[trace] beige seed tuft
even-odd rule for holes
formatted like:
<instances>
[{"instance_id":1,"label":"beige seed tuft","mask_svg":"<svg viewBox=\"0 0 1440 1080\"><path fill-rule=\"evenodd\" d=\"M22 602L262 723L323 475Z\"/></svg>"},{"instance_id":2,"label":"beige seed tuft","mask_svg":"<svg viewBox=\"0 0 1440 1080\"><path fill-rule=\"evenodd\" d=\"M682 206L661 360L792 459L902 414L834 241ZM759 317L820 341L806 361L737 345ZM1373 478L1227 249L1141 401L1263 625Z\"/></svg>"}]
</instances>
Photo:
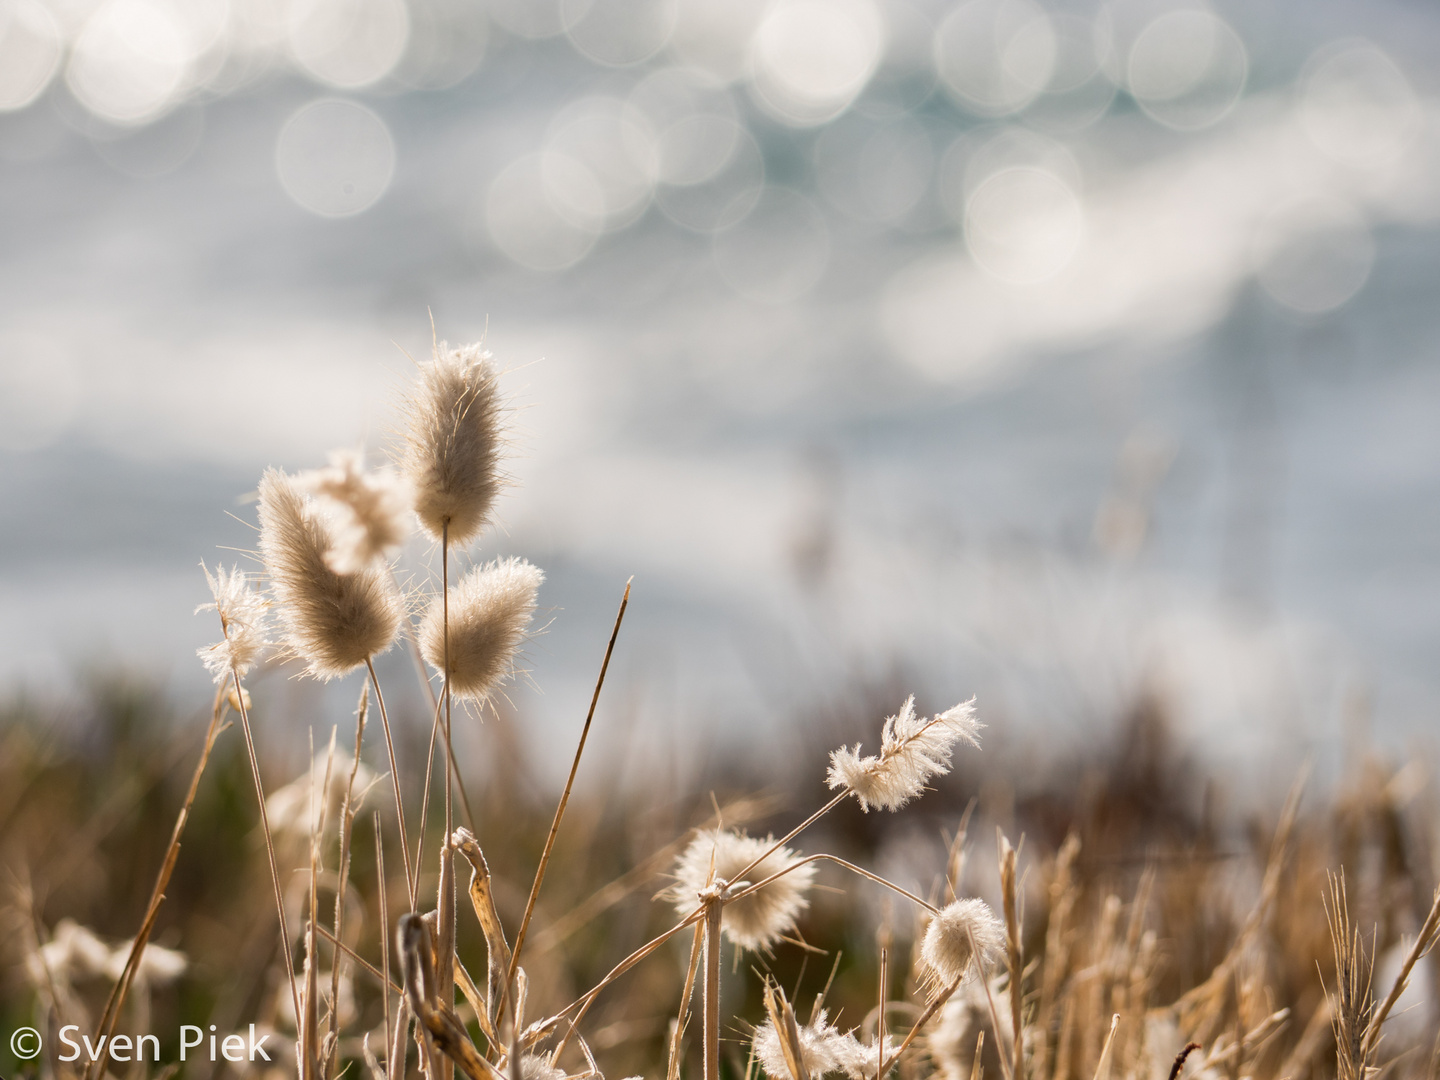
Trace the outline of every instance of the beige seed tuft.
<instances>
[{"instance_id":1,"label":"beige seed tuft","mask_svg":"<svg viewBox=\"0 0 1440 1080\"><path fill-rule=\"evenodd\" d=\"M873 1076L879 1060L878 1047L862 1044L852 1032L843 1032L827 1022L826 1011L820 1010L811 1022L797 1029L806 1073L814 1079L828 1074L842 1073L854 1080L863 1080L868 1075ZM793 1080L773 1021L768 1020L754 1031L753 1045L754 1053L770 1080ZM898 1044L886 1037L886 1057L898 1050Z\"/></svg>"},{"instance_id":2,"label":"beige seed tuft","mask_svg":"<svg viewBox=\"0 0 1440 1080\"><path fill-rule=\"evenodd\" d=\"M859 744L833 751L826 781L831 789L846 788L853 792L866 812L873 806L889 810L897 809L922 793L931 777L948 773L954 743L962 739L978 747L978 732L983 726L976 720L973 700L959 704L927 721L915 715L913 694L903 705L899 713L884 721L881 754L861 757Z\"/></svg>"},{"instance_id":3,"label":"beige seed tuft","mask_svg":"<svg viewBox=\"0 0 1440 1080\"><path fill-rule=\"evenodd\" d=\"M401 456L402 471L414 491L416 513L425 531L438 540L448 527L448 542L463 545L477 536L484 527L501 484L498 466L501 442L498 378L489 354L477 343L452 350L443 341L436 345L432 362L420 364L419 383L406 404L408 423Z\"/></svg>"},{"instance_id":4,"label":"beige seed tuft","mask_svg":"<svg viewBox=\"0 0 1440 1080\"><path fill-rule=\"evenodd\" d=\"M336 519L331 548L326 555L327 565L338 574L356 574L377 562L382 562L403 544L410 531L410 502L402 482L389 470L365 472L362 454L351 449L331 452L329 467L300 474L296 479L302 488L322 497L335 512Z\"/></svg>"},{"instance_id":5,"label":"beige seed tuft","mask_svg":"<svg viewBox=\"0 0 1440 1080\"><path fill-rule=\"evenodd\" d=\"M808 906L807 892L813 880L815 869L812 863L800 866L749 896L723 905L722 932L734 943L749 950L767 950L794 926L798 917ZM737 885L733 878L775 844L772 836L762 839L727 830L700 832L682 854L673 873L677 883L669 890L669 896L681 918L691 915L699 903L697 895L710 881L713 856L714 882ZM767 856L746 873L746 882L757 883L799 862L799 855L783 846Z\"/></svg>"},{"instance_id":6,"label":"beige seed tuft","mask_svg":"<svg viewBox=\"0 0 1440 1080\"><path fill-rule=\"evenodd\" d=\"M324 681L343 675L389 647L398 633L403 615L403 604L389 574L374 566L353 574L337 574L325 561L333 541L325 522L308 506L296 479L271 468L262 477L259 493L260 549L279 608L289 648L306 661L308 673Z\"/></svg>"},{"instance_id":7,"label":"beige seed tuft","mask_svg":"<svg viewBox=\"0 0 1440 1080\"><path fill-rule=\"evenodd\" d=\"M1006 941L1004 927L985 902L975 897L953 901L934 916L926 930L921 946L920 975L933 998L966 975L974 959L983 978L996 956L1004 950Z\"/></svg>"},{"instance_id":8,"label":"beige seed tuft","mask_svg":"<svg viewBox=\"0 0 1440 1080\"><path fill-rule=\"evenodd\" d=\"M536 606L537 591L544 578L543 572L524 560L512 557L495 561L469 572L449 590L449 676L452 696L478 702L485 700L512 670L515 655L524 638ZM441 596L433 598L420 627L420 645L426 661L437 671L445 672L445 614Z\"/></svg>"}]
</instances>

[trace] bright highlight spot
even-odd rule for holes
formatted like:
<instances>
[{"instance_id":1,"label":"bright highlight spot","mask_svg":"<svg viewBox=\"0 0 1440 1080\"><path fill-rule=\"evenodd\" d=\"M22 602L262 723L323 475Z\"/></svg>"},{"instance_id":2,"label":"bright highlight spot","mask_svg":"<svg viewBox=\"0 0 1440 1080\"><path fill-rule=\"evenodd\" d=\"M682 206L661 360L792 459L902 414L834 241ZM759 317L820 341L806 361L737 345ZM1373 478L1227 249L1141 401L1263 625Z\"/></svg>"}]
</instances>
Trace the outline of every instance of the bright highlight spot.
<instances>
[{"instance_id":1,"label":"bright highlight spot","mask_svg":"<svg viewBox=\"0 0 1440 1080\"><path fill-rule=\"evenodd\" d=\"M1303 129L1316 146L1335 160L1354 165L1383 164L1396 158L1413 142L1421 123L1420 109L1414 92L1404 74L1384 51L1367 41L1343 41L1320 50L1309 61L1301 78L1300 118Z\"/></svg>"},{"instance_id":2,"label":"bright highlight spot","mask_svg":"<svg viewBox=\"0 0 1440 1080\"><path fill-rule=\"evenodd\" d=\"M973 0L953 10L941 24L934 40L934 62L938 75L961 105L974 114L990 117L1005 116L1023 109L1050 84L1057 55L1057 44L1052 22L1043 8L1029 0Z\"/></svg>"},{"instance_id":3,"label":"bright highlight spot","mask_svg":"<svg viewBox=\"0 0 1440 1080\"><path fill-rule=\"evenodd\" d=\"M1056 174L1033 167L1012 167L994 174L978 186L968 202L965 220L966 243L974 261L994 277L1013 284L1036 284L1055 276L1069 264L1082 240L1084 221L1079 199Z\"/></svg>"},{"instance_id":4,"label":"bright highlight spot","mask_svg":"<svg viewBox=\"0 0 1440 1080\"><path fill-rule=\"evenodd\" d=\"M359 214L377 202L390 185L395 165L395 147L388 128L379 116L357 103L335 99L323 99L302 107L288 120L280 134L275 151L278 177L287 194L305 209L322 216L337 217Z\"/></svg>"},{"instance_id":5,"label":"bright highlight spot","mask_svg":"<svg viewBox=\"0 0 1440 1080\"><path fill-rule=\"evenodd\" d=\"M390 73L396 66L405 52L409 28L408 16L404 0L304 0L294 7L289 28L290 46L296 60L307 73L320 82L342 89L352 89L372 84Z\"/></svg>"},{"instance_id":6,"label":"bright highlight spot","mask_svg":"<svg viewBox=\"0 0 1440 1080\"><path fill-rule=\"evenodd\" d=\"M1230 112L1243 92L1247 74L1247 55L1241 39L1223 20L1204 10L1176 10L1160 16L1147 25L1132 45L1128 68L1128 87L1143 110L1160 124L1182 131L1194 131L1213 125Z\"/></svg>"},{"instance_id":7,"label":"bright highlight spot","mask_svg":"<svg viewBox=\"0 0 1440 1080\"><path fill-rule=\"evenodd\" d=\"M18 110L27 106L43 92L58 68L61 56L60 31L49 11L36 0L17 0L4 7L0 7L0 111Z\"/></svg>"},{"instance_id":8,"label":"bright highlight spot","mask_svg":"<svg viewBox=\"0 0 1440 1080\"><path fill-rule=\"evenodd\" d=\"M811 126L829 121L847 109L868 83L882 55L884 44L884 21L870 0L783 0L769 12L757 30L751 48L753 88L757 102L780 121L797 126Z\"/></svg>"},{"instance_id":9,"label":"bright highlight spot","mask_svg":"<svg viewBox=\"0 0 1440 1080\"><path fill-rule=\"evenodd\" d=\"M143 124L165 112L186 89L192 53L185 31L168 6L151 0L112 0L98 9L86 22L74 44L65 77L76 98L93 114L117 124Z\"/></svg>"}]
</instances>

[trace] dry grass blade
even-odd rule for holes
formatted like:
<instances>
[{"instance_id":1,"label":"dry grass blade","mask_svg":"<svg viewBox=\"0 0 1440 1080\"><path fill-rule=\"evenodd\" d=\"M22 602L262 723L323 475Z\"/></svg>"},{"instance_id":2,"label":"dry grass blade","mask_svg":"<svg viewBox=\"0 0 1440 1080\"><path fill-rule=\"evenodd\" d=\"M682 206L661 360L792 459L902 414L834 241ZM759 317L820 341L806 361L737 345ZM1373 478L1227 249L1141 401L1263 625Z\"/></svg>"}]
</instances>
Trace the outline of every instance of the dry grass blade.
<instances>
[{"instance_id":1,"label":"dry grass blade","mask_svg":"<svg viewBox=\"0 0 1440 1080\"><path fill-rule=\"evenodd\" d=\"M341 811L341 831L338 876L335 898L334 919L334 941L343 942L344 912L351 858L351 848L355 812L354 803L354 789L359 770L365 724L368 713L369 695L369 684L362 683L360 698L357 706L355 743ZM335 1056L339 1032L340 958L338 948L332 956L330 996L331 1007L328 1034L331 1038L330 1052L325 1063L324 1075L334 1076L338 1062ZM386 1011L388 1017L388 991Z\"/></svg>"},{"instance_id":2,"label":"dry grass blade","mask_svg":"<svg viewBox=\"0 0 1440 1080\"><path fill-rule=\"evenodd\" d=\"M982 1073L981 1068L985 1033L982 1027L977 1036L975 1050L972 1062L970 1080L981 1080Z\"/></svg>"},{"instance_id":3,"label":"dry grass blade","mask_svg":"<svg viewBox=\"0 0 1440 1080\"><path fill-rule=\"evenodd\" d=\"M1014 1056L1011 1074L1017 1078L1024 1078L1023 997L1023 964L1020 914L1017 893L1017 869L1018 853L1002 833L998 833L1000 873L1004 914L1007 932L1006 949Z\"/></svg>"},{"instance_id":4,"label":"dry grass blade","mask_svg":"<svg viewBox=\"0 0 1440 1080\"><path fill-rule=\"evenodd\" d=\"M1175 1057L1170 1070L1168 1080L1178 1080L1186 1060L1193 1051L1201 1049L1201 1044L1189 1041Z\"/></svg>"},{"instance_id":5,"label":"dry grass blade","mask_svg":"<svg viewBox=\"0 0 1440 1080\"><path fill-rule=\"evenodd\" d=\"M537 898L549 863L556 837L570 797L614 648L628 604L633 577L627 582L608 643L567 780L556 810L528 898L516 939L507 974L507 983L514 979Z\"/></svg>"},{"instance_id":6,"label":"dry grass blade","mask_svg":"<svg viewBox=\"0 0 1440 1080\"><path fill-rule=\"evenodd\" d=\"M671 1036L668 1053L667 1072L667 1080L679 1080L680 1054L683 1036L688 1023L690 1007L698 966L703 949L704 929L702 925L696 924L679 1011Z\"/></svg>"},{"instance_id":7,"label":"dry grass blade","mask_svg":"<svg viewBox=\"0 0 1440 1080\"><path fill-rule=\"evenodd\" d=\"M1110 1026L1094 1075L1094 1080L1109 1080L1111 1070L1112 1050L1113 1045L1120 1021L1119 1013L1113 1015Z\"/></svg>"},{"instance_id":8,"label":"dry grass blade","mask_svg":"<svg viewBox=\"0 0 1440 1080\"><path fill-rule=\"evenodd\" d=\"M101 1053L90 1075L97 1077L103 1076L109 1057L109 1045L123 1005L152 932L179 854L181 840L205 770L217 739L224 729L222 722L225 709L225 694L223 686L216 691L209 728L184 801L178 814L162 864L151 893L145 916L133 942L120 976L113 986L96 1029L97 1045L101 1047Z\"/></svg>"},{"instance_id":9,"label":"dry grass blade","mask_svg":"<svg viewBox=\"0 0 1440 1080\"><path fill-rule=\"evenodd\" d=\"M1367 1061L1377 1048L1380 1040L1382 1026L1396 1003L1409 985L1409 977L1416 963L1430 951L1440 937L1440 888L1436 889L1428 915L1404 961L1391 989L1365 1029L1361 1049L1362 1055Z\"/></svg>"},{"instance_id":10,"label":"dry grass blade","mask_svg":"<svg viewBox=\"0 0 1440 1080\"><path fill-rule=\"evenodd\" d=\"M476 916L487 944L487 1010L491 1025L498 1024L508 990L507 974L510 967L511 955L494 900L491 876L482 850L473 834L467 828L455 830L451 841L471 865L472 873L468 891Z\"/></svg>"},{"instance_id":11,"label":"dry grass blade","mask_svg":"<svg viewBox=\"0 0 1440 1080\"><path fill-rule=\"evenodd\" d=\"M1338 1080L1367 1080L1370 1066L1370 1049L1365 1038L1375 1009L1371 989L1373 956L1367 956L1358 930L1352 926L1349 916L1344 876L1331 874L1329 892L1325 903L1336 967L1336 984L1331 1001L1332 1023L1336 1044Z\"/></svg>"},{"instance_id":12,"label":"dry grass blade","mask_svg":"<svg viewBox=\"0 0 1440 1080\"><path fill-rule=\"evenodd\" d=\"M402 860L405 870L409 905L412 912L416 909L416 888L408 845L406 825L400 789L392 732L384 699L372 661L367 658L366 665L381 717L391 775L391 779L401 844ZM418 865L413 871L418 874Z\"/></svg>"}]
</instances>

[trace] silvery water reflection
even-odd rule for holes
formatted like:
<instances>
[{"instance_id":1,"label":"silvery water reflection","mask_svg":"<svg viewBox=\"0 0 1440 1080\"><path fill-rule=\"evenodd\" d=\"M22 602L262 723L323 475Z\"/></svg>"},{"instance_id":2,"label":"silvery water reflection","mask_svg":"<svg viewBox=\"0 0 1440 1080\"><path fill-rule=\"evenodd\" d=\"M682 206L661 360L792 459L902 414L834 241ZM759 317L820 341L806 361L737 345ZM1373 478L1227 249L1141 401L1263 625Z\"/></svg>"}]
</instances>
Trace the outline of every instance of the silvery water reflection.
<instances>
[{"instance_id":1,"label":"silvery water reflection","mask_svg":"<svg viewBox=\"0 0 1440 1080\"><path fill-rule=\"evenodd\" d=\"M620 564L654 574L669 621L650 640L715 662L710 676L680 664L688 694L715 691L739 713L763 697L736 642L762 626L804 651L916 657L936 679L981 669L1005 686L1004 663L976 641L1002 640L1010 657L1042 639L1056 671L1083 655L1086 603L1126 609L1134 654L1158 621L1204 656L1230 656L1242 639L1209 598L1234 587L1214 554L1249 466L1216 450L1247 413L1226 396L1272 395L1275 439L1296 441L1277 501L1304 509L1279 529L1266 626L1305 616L1361 643L1368 661L1439 694L1405 651L1440 642L1422 569L1407 563L1410 599L1382 606L1356 558L1332 551L1319 506L1359 506L1383 470L1433 483L1433 442L1396 402L1435 401L1424 357L1437 332L1414 284L1434 271L1427 240L1440 213L1437 111L1417 57L1440 36L1421 13L1400 33L1377 13L1373 29L1288 6L1270 11L1141 0L1104 5L1013 0L73 0L15 0L0 7L0 149L6 198L3 446L34 472L26 498L64 500L67 453L251 469L278 454L303 467L337 443L384 434L365 401L383 402L387 374L428 343L427 304L450 339L490 332L533 388L524 422L535 430L505 542L553 556L583 592ZM1111 483L1121 447L1145 423L1157 427L1193 500L1165 481ZM1347 489L1318 400L1396 444ZM1040 550L1067 600L1051 609L1008 563L1020 534ZM988 573L1058 626L1029 638L984 598ZM793 468L817 454L841 461L823 513ZM26 625L25 589L0 583L10 626ZM553 637L557 669L583 647L560 617ZM1146 622L1144 596L1159 580L1178 605ZM831 570L793 570L798 549L829 552ZM1329 363L1355 385L1311 383ZM103 544L72 557L104 568Z\"/></svg>"}]
</instances>

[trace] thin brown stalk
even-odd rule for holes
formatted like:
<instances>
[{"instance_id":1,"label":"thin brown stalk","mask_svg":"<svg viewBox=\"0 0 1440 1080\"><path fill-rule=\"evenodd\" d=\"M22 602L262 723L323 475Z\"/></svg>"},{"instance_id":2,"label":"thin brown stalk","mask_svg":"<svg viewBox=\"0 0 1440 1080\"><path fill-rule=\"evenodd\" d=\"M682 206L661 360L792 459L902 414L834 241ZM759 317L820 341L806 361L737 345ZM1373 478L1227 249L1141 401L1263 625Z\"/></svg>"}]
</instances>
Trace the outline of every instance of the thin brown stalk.
<instances>
[{"instance_id":1,"label":"thin brown stalk","mask_svg":"<svg viewBox=\"0 0 1440 1080\"><path fill-rule=\"evenodd\" d=\"M445 716L444 828L441 842L439 879L437 887L437 915L438 933L436 967L437 993L442 994L441 1003L446 1009L453 1008L456 925L455 886L451 838L454 831L452 776L455 770L452 737L452 698L450 680L449 624L448 617L448 546L449 524L448 519L442 524L441 552L442 556L443 653L445 664L442 688ZM442 1063L441 1080L452 1080L453 1066L447 1061Z\"/></svg>"},{"instance_id":2,"label":"thin brown stalk","mask_svg":"<svg viewBox=\"0 0 1440 1080\"><path fill-rule=\"evenodd\" d=\"M319 1072L318 1066L320 1049L318 1033L318 959L316 934L318 897L319 861L318 849L326 824L324 809L328 809L328 796L334 758L335 730L333 727L322 788L326 798L317 824L316 815L314 773L313 764L309 773L309 800L307 821L310 825L308 899L305 930L304 987L302 995L303 1017L297 1017L301 1039L301 1080L318 1080ZM310 741L310 757L313 762L313 729Z\"/></svg>"},{"instance_id":3,"label":"thin brown stalk","mask_svg":"<svg viewBox=\"0 0 1440 1080\"><path fill-rule=\"evenodd\" d=\"M411 864L401 792L392 734L388 713L372 660L367 658L366 664L381 716L391 774L392 784L408 892L409 910L413 912L416 908L416 886L412 879Z\"/></svg>"},{"instance_id":4,"label":"thin brown stalk","mask_svg":"<svg viewBox=\"0 0 1440 1080\"><path fill-rule=\"evenodd\" d=\"M103 1076L109 1057L109 1045L125 999L131 986L151 934L178 857L182 837L203 775L218 737L224 729L221 722L225 711L225 693L222 687L217 689L210 725L184 801L178 815L148 903L145 916L133 942L124 967L109 995L96 1030L97 1042L102 1048L100 1057L90 1075L96 1077Z\"/></svg>"},{"instance_id":5,"label":"thin brown stalk","mask_svg":"<svg viewBox=\"0 0 1440 1080\"><path fill-rule=\"evenodd\" d=\"M403 992L403 988L397 983L391 981L387 975L363 957L352 947L336 939L332 930L322 924L317 924L317 935L332 946L338 955L342 954L374 979L377 985L388 988L393 992ZM386 957L382 957L382 961L386 961L388 967L388 950Z\"/></svg>"},{"instance_id":6,"label":"thin brown stalk","mask_svg":"<svg viewBox=\"0 0 1440 1080\"><path fill-rule=\"evenodd\" d=\"M1440 888L1437 888L1428 914L1388 994L1367 1025L1362 1041L1361 1052L1368 1059L1378 1046L1383 1025L1393 1007L1409 985L1409 977L1415 965L1435 944L1440 935Z\"/></svg>"},{"instance_id":7,"label":"thin brown stalk","mask_svg":"<svg viewBox=\"0 0 1440 1080\"><path fill-rule=\"evenodd\" d=\"M391 1043L392 1025L390 1002L391 986L389 941L390 937L388 902L388 881L385 871L381 822L377 811L374 815L374 831L376 851L377 881L381 928L382 964L381 976L383 984L381 988L385 1028L385 1044L388 1054Z\"/></svg>"},{"instance_id":8,"label":"thin brown stalk","mask_svg":"<svg viewBox=\"0 0 1440 1080\"><path fill-rule=\"evenodd\" d=\"M671 1040L667 1069L667 1080L679 1080L680 1052L684 1031L688 1023L689 1014L694 985L704 941L704 928L702 924L696 924L680 1008Z\"/></svg>"},{"instance_id":9,"label":"thin brown stalk","mask_svg":"<svg viewBox=\"0 0 1440 1080\"><path fill-rule=\"evenodd\" d=\"M741 880L752 870L772 854L783 847L853 793L847 788L832 798L750 863L734 875L734 880Z\"/></svg>"},{"instance_id":10,"label":"thin brown stalk","mask_svg":"<svg viewBox=\"0 0 1440 1080\"><path fill-rule=\"evenodd\" d=\"M982 969L978 971L981 984L984 989L992 1025L997 1041L997 1053L1005 1080L1013 1080L1011 1069L1011 1062L1004 1052L1003 1043L998 1012L988 979ZM972 930L966 929L970 944L972 957L978 957L980 952Z\"/></svg>"},{"instance_id":11,"label":"thin brown stalk","mask_svg":"<svg viewBox=\"0 0 1440 1080\"><path fill-rule=\"evenodd\" d=\"M1023 960L1020 916L1017 893L1017 852L1001 833L1000 838L1000 873L1004 914L1007 932L1007 963L1010 987L1009 993L1013 1041L1013 1057L1012 1076L1019 1080L1024 1079L1023 999Z\"/></svg>"},{"instance_id":12,"label":"thin brown stalk","mask_svg":"<svg viewBox=\"0 0 1440 1080\"><path fill-rule=\"evenodd\" d=\"M877 1022L876 1057L877 1067L876 1080L882 1080L884 1074L886 1021L888 974L888 949L883 947L880 952L879 971L879 996Z\"/></svg>"},{"instance_id":13,"label":"thin brown stalk","mask_svg":"<svg viewBox=\"0 0 1440 1080\"><path fill-rule=\"evenodd\" d=\"M1190 1042L1175 1056L1169 1075L1168 1080L1178 1080L1186 1060L1193 1051L1201 1049L1201 1044L1194 1042Z\"/></svg>"},{"instance_id":14,"label":"thin brown stalk","mask_svg":"<svg viewBox=\"0 0 1440 1080\"><path fill-rule=\"evenodd\" d=\"M295 979L293 959L272 833L269 826L264 789L259 770L252 730L238 674L232 667L232 677L242 722L242 729L257 799L262 830L271 876L272 888L280 926L282 950L286 965L286 971L290 986L294 1013L298 1021L301 1015L299 994Z\"/></svg>"},{"instance_id":15,"label":"thin brown stalk","mask_svg":"<svg viewBox=\"0 0 1440 1080\"><path fill-rule=\"evenodd\" d=\"M511 956L507 977L507 983L515 977L529 924L548 865L559 828L570 797L613 651L628 604L633 576L627 583L607 646L585 721L563 792L558 804L533 882Z\"/></svg>"},{"instance_id":16,"label":"thin brown stalk","mask_svg":"<svg viewBox=\"0 0 1440 1080\"><path fill-rule=\"evenodd\" d=\"M1336 965L1332 1012L1339 1080L1367 1080L1371 1058L1366 1036L1374 1011L1371 984L1373 958L1366 955L1358 929L1353 928L1349 915L1343 874L1331 876L1329 893L1326 899L1326 908Z\"/></svg>"},{"instance_id":17,"label":"thin brown stalk","mask_svg":"<svg viewBox=\"0 0 1440 1080\"><path fill-rule=\"evenodd\" d=\"M423 864L430 800L433 778L433 766L440 734L442 730L443 695L435 700L427 754L425 776L422 788L422 801L414 869L415 878L412 888L418 895L418 877Z\"/></svg>"},{"instance_id":18,"label":"thin brown stalk","mask_svg":"<svg viewBox=\"0 0 1440 1080\"><path fill-rule=\"evenodd\" d=\"M985 1033L983 1027L977 1034L976 1044L971 1071L970 1080L981 1080L982 1072L981 1068Z\"/></svg>"},{"instance_id":19,"label":"thin brown stalk","mask_svg":"<svg viewBox=\"0 0 1440 1080\"><path fill-rule=\"evenodd\" d=\"M923 899L883 877L838 857L823 852L799 859L768 877L724 897L723 903L734 903L804 865L812 862L823 861L832 862L860 876L883 886L905 897L932 914L937 914L939 910ZM743 876L743 872L736 875L737 881Z\"/></svg>"},{"instance_id":20,"label":"thin brown stalk","mask_svg":"<svg viewBox=\"0 0 1440 1080\"><path fill-rule=\"evenodd\" d=\"M574 1010L579 1010L550 1058L552 1066L558 1061L569 1040L593 1002L603 990L681 931L701 920L703 916L703 908L698 908L679 923L631 953L608 972L595 986L554 1015L547 1023L557 1021Z\"/></svg>"},{"instance_id":21,"label":"thin brown stalk","mask_svg":"<svg viewBox=\"0 0 1440 1080\"><path fill-rule=\"evenodd\" d=\"M929 1022L959 988L964 977L963 972L961 977L944 989L919 1015L904 1039L896 1050L882 1061L879 1071L881 1078L889 1070ZM883 1049L883 1037L879 1042Z\"/></svg>"},{"instance_id":22,"label":"thin brown stalk","mask_svg":"<svg viewBox=\"0 0 1440 1080\"><path fill-rule=\"evenodd\" d=\"M1117 1029L1120 1022L1120 1016L1117 1012L1112 1018L1109 1033L1106 1038L1094 1076L1094 1080L1108 1080L1110 1072L1111 1052Z\"/></svg>"},{"instance_id":23,"label":"thin brown stalk","mask_svg":"<svg viewBox=\"0 0 1440 1080\"><path fill-rule=\"evenodd\" d=\"M723 899L721 892L712 888L714 895L704 901L703 908L705 935L705 975L703 1008L704 1080L719 1080L719 1026L720 1020L719 1003L720 989Z\"/></svg>"},{"instance_id":24,"label":"thin brown stalk","mask_svg":"<svg viewBox=\"0 0 1440 1080\"><path fill-rule=\"evenodd\" d=\"M355 745L341 812L341 831L338 876L334 915L334 941L343 941L343 916L351 858L351 847L355 812L353 802L355 782L358 774L366 717L368 713L368 684L362 684L360 700L357 708ZM340 965L338 951L332 957L329 1033L339 1039L339 1013ZM326 1072L332 1073L334 1060L327 1061ZM388 1018L388 994L386 994L386 1013Z\"/></svg>"}]
</instances>

